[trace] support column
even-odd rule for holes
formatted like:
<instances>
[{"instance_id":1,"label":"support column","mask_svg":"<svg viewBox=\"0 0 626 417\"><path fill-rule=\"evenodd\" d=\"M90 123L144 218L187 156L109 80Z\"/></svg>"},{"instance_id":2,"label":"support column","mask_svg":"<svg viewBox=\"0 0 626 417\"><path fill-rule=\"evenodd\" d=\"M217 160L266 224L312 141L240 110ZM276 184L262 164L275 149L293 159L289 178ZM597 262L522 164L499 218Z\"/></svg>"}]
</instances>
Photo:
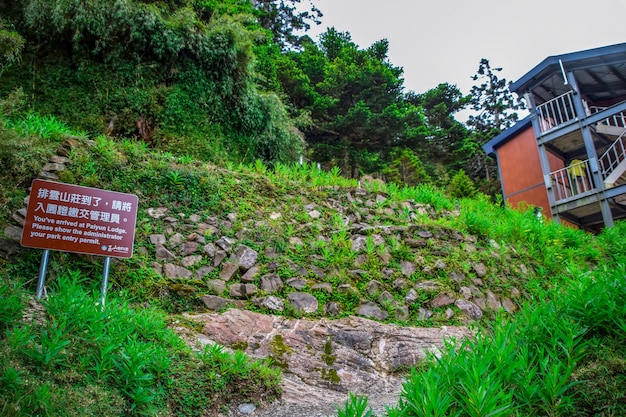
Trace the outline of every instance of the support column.
<instances>
[{"instance_id":1,"label":"support column","mask_svg":"<svg viewBox=\"0 0 626 417\"><path fill-rule=\"evenodd\" d=\"M602 175L599 169L598 158L590 128L582 123L587 118L586 110L575 78L572 72L567 72L567 78L568 82L572 87L575 94L573 96L574 104L580 127L591 172L591 176L594 183L594 187L600 191L602 197L599 202L605 227L613 227L613 217L608 200L604 196L604 187Z\"/></svg>"},{"instance_id":2,"label":"support column","mask_svg":"<svg viewBox=\"0 0 626 417\"><path fill-rule=\"evenodd\" d=\"M534 133L537 140L538 149L544 182L546 189L550 206L550 212L555 222L560 223L560 218L559 214L555 212L554 208L556 199L555 198L552 181L550 177L551 169L547 153L548 152L541 140L542 133L539 121L537 117L536 106L533 95L529 93L525 93L525 99L531 111L531 121Z\"/></svg>"}]
</instances>

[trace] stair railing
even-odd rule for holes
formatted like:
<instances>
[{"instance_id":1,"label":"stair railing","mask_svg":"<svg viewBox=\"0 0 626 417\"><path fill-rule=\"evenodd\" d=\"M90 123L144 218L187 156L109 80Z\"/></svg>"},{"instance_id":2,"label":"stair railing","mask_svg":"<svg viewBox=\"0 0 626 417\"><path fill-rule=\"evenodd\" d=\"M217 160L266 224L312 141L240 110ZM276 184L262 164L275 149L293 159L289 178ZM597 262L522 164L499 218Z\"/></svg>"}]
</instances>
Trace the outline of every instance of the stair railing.
<instances>
[{"instance_id":1,"label":"stair railing","mask_svg":"<svg viewBox=\"0 0 626 417\"><path fill-rule=\"evenodd\" d=\"M601 172L604 179L606 179L612 172L626 157L626 147L625 142L626 128L617 139L602 155L599 160Z\"/></svg>"}]
</instances>

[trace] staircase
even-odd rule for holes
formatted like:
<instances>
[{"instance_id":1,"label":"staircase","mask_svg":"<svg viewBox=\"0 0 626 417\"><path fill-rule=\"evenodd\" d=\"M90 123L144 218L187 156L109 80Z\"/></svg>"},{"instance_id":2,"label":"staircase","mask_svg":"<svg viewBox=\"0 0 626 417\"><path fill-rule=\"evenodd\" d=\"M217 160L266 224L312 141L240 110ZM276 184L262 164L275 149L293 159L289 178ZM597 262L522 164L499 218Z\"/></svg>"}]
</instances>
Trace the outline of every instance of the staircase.
<instances>
[{"instance_id":1,"label":"staircase","mask_svg":"<svg viewBox=\"0 0 626 417\"><path fill-rule=\"evenodd\" d=\"M597 125L597 132L617 136L617 139L600 158L600 165L605 188L611 188L621 184L626 183L626 129L622 127L602 125Z\"/></svg>"}]
</instances>

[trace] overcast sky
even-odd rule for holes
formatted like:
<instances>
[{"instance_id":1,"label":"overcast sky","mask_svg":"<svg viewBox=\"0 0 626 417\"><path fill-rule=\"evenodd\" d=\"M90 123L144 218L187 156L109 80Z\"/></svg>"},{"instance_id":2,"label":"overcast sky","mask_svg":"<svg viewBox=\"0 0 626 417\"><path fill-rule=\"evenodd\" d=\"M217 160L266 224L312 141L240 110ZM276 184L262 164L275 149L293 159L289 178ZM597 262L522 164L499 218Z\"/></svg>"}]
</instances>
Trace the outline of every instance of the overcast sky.
<instances>
[{"instance_id":1,"label":"overcast sky","mask_svg":"<svg viewBox=\"0 0 626 417\"><path fill-rule=\"evenodd\" d=\"M323 12L322 25L313 27L308 33L314 39L332 25L340 32L350 32L353 40L362 50L378 40L386 38L390 43L389 60L393 65L403 67L406 89L421 93L443 82L456 84L466 95L474 83L470 77L476 73L481 58L487 58L493 67L503 67L500 77L514 82L548 56L626 42L626 0L416 0L311 0Z\"/></svg>"}]
</instances>

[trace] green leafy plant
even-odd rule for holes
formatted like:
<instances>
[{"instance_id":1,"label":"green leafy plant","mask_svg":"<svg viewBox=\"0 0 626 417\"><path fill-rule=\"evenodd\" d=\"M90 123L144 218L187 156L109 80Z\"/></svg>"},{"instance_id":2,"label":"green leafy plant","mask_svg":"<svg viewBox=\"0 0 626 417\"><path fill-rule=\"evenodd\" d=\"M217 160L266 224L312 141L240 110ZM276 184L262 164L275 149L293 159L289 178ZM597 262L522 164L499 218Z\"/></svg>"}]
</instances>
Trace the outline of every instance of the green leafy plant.
<instances>
[{"instance_id":1,"label":"green leafy plant","mask_svg":"<svg viewBox=\"0 0 626 417\"><path fill-rule=\"evenodd\" d=\"M368 410L368 401L367 397L356 395L350 392L349 398L344 405L343 408L338 408L337 413L337 417L374 417L371 407Z\"/></svg>"}]
</instances>

